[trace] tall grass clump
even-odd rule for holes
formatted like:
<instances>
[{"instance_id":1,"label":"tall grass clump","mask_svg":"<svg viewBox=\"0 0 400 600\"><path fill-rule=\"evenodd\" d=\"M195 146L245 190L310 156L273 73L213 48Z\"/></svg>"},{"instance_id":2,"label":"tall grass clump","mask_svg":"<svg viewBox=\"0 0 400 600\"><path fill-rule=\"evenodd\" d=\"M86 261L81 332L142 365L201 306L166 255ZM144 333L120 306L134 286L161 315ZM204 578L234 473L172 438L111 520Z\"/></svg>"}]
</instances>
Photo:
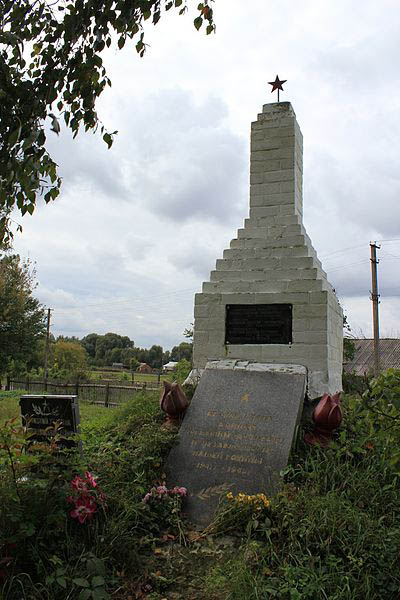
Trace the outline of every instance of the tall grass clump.
<instances>
[{"instance_id":1,"label":"tall grass clump","mask_svg":"<svg viewBox=\"0 0 400 600\"><path fill-rule=\"evenodd\" d=\"M257 520L257 525L242 541L239 551L226 563L216 566L207 579L208 588L214 593L219 589L221 598L238 599L261 599L277 598L284 600L322 599L337 600L398 600L400 596L400 571L399 567L400 545L400 479L399 460L400 438L400 372L390 371L372 381L362 396L345 397L343 401L344 419L339 435L329 448L311 447L301 441L284 474L284 484L281 492L271 503L268 528ZM221 520L227 509L225 502L217 519Z\"/></svg>"},{"instance_id":2,"label":"tall grass clump","mask_svg":"<svg viewBox=\"0 0 400 600\"><path fill-rule=\"evenodd\" d=\"M109 597L109 590L118 586L118 575L129 570L131 577L140 576L143 552L151 542L151 532L159 532L174 526L167 513L163 519L142 502L143 496L154 485L162 484L162 468L163 462L176 436L161 426L162 417L156 398L146 394L139 394L123 406L82 424L83 458L75 451L61 451L56 436L51 444L31 444L28 431L18 424L16 419L7 420L0 430L0 585L0 598L7 600L30 598L61 600L69 598L91 598L98 600Z\"/></svg>"}]
</instances>

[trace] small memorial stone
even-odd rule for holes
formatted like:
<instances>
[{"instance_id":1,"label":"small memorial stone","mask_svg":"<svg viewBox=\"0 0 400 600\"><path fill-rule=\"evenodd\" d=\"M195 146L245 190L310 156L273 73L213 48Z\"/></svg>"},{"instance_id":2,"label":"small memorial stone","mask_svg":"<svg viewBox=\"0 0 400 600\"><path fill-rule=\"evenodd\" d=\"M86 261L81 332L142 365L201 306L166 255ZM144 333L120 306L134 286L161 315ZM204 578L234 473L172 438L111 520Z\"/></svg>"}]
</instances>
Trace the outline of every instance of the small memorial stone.
<instances>
[{"instance_id":1,"label":"small memorial stone","mask_svg":"<svg viewBox=\"0 0 400 600\"><path fill-rule=\"evenodd\" d=\"M279 473L286 465L301 413L305 392L306 368L298 365L270 365L232 360L208 362L181 426L178 445L172 449L168 459L169 482L173 485L181 485L188 489L187 513L190 520L200 525L211 523L220 495L227 492L254 494L264 492L268 497L277 492L281 481Z\"/></svg>"},{"instance_id":2,"label":"small memorial stone","mask_svg":"<svg viewBox=\"0 0 400 600\"><path fill-rule=\"evenodd\" d=\"M54 426L56 422L61 423L58 432L60 436L59 445L67 448L71 448L80 446L73 438L74 434L79 433L79 425L80 421L79 408L76 395L25 395L20 398L21 417L23 425L27 425L32 431L31 441L50 441L55 434L55 430Z\"/></svg>"}]
</instances>

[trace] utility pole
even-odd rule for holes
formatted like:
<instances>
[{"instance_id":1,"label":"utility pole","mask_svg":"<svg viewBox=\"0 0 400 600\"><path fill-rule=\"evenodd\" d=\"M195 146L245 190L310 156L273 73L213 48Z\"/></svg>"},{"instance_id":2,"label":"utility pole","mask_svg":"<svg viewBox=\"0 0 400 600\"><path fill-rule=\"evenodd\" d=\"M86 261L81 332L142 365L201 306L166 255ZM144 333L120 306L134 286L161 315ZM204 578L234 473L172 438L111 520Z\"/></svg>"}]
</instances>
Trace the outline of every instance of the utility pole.
<instances>
[{"instance_id":1,"label":"utility pole","mask_svg":"<svg viewBox=\"0 0 400 600\"><path fill-rule=\"evenodd\" d=\"M376 257L376 249L380 249L380 246L377 246L376 243L371 242L370 244L372 287L371 298L373 305L373 323L374 345L374 369L375 375L379 375L380 367L379 342L379 313L378 309L379 303L378 285L377 278L377 265L379 261Z\"/></svg>"},{"instance_id":2,"label":"utility pole","mask_svg":"<svg viewBox=\"0 0 400 600\"><path fill-rule=\"evenodd\" d=\"M45 356L45 366L44 364L45 370L45 379L47 382L48 376L48 365L49 345L50 325L51 308L48 308L47 317L47 331L46 335Z\"/></svg>"}]
</instances>

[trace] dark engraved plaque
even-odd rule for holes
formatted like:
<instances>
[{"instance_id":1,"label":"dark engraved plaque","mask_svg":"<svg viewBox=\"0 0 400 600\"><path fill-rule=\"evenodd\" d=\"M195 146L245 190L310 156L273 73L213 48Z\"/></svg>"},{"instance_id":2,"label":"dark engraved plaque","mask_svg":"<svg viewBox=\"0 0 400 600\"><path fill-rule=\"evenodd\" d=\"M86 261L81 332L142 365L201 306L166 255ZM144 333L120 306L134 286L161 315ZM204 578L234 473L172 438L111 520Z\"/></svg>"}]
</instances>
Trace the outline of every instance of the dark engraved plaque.
<instances>
[{"instance_id":1,"label":"dark engraved plaque","mask_svg":"<svg viewBox=\"0 0 400 600\"><path fill-rule=\"evenodd\" d=\"M21 417L23 425L27 425L32 432L30 439L41 442L46 441L50 442L55 433L54 424L59 423L61 428L57 431L60 437L58 444L64 447L71 448L79 445L74 439L74 434L79 433L79 425L80 421L79 408L76 395L25 395L20 398Z\"/></svg>"},{"instance_id":2,"label":"dark engraved plaque","mask_svg":"<svg viewBox=\"0 0 400 600\"><path fill-rule=\"evenodd\" d=\"M292 304L251 304L247 305L239 304L226 305L226 309L225 344L288 344L292 343Z\"/></svg>"}]
</instances>

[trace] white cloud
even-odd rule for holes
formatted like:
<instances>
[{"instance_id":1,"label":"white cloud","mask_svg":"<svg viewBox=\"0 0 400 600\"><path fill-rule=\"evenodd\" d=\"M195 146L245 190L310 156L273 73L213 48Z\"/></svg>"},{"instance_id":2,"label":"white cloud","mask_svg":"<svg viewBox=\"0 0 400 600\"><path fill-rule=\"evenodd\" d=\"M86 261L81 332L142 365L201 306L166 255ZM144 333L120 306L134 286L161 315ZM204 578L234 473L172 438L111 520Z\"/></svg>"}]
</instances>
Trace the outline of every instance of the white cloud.
<instances>
[{"instance_id":1,"label":"white cloud","mask_svg":"<svg viewBox=\"0 0 400 600\"><path fill-rule=\"evenodd\" d=\"M138 58L132 46L104 54L114 85L99 102L99 114L107 128L120 131L110 152L98 135L80 135L74 142L64 130L58 139L49 133L50 146L65 178L61 198L23 219L24 233L16 236L15 249L37 261L40 300L53 308L54 332L81 335L91 332L115 331L129 336L142 346L160 343L168 348L182 340L182 331L193 318L193 297L246 216L248 202L249 130L263 104L274 100L267 83L278 74L288 80L282 99L291 101L305 138L304 209L306 227L354 328L371 335L369 240L400 238L399 215L400 99L398 69L400 11L396 0L371 1L339 0L328 4L315 0L283 0L278 4L255 0L247 11L239 0L216 0L217 35L206 37L194 30L189 19L170 14L148 33L150 46L144 59ZM400 332L398 261L400 242L382 242L379 276L382 293L381 331Z\"/></svg>"}]
</instances>

